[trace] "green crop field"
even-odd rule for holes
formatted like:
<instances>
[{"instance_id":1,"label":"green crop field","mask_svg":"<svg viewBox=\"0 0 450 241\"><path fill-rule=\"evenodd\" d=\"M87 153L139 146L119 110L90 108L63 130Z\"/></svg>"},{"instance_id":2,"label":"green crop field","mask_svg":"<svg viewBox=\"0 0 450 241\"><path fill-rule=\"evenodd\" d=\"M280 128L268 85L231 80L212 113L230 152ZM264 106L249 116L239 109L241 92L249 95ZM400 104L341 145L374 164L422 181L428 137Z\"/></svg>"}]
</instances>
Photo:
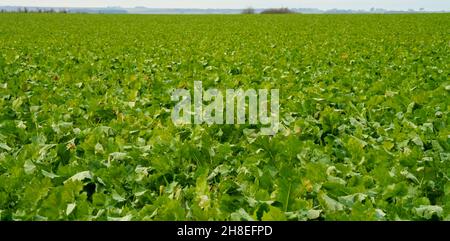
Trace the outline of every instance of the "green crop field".
<instances>
[{"instance_id":1,"label":"green crop field","mask_svg":"<svg viewBox=\"0 0 450 241\"><path fill-rule=\"evenodd\" d=\"M30 14L0 13L0 220L450 220L450 14L368 15L138 15ZM280 130L273 136L259 134L260 124L173 125L170 114L177 102L171 101L171 91L180 88L192 90L195 81L202 81L203 88L232 89L279 89Z\"/></svg>"}]
</instances>

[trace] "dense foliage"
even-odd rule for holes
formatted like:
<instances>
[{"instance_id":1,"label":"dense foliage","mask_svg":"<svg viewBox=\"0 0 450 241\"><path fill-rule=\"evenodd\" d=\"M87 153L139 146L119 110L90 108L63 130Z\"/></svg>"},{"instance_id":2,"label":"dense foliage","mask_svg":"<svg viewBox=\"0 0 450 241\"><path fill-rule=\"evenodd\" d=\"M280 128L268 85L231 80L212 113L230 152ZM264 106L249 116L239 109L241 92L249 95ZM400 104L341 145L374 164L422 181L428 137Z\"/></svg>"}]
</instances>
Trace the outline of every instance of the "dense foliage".
<instances>
[{"instance_id":1,"label":"dense foliage","mask_svg":"<svg viewBox=\"0 0 450 241\"><path fill-rule=\"evenodd\" d=\"M392 15L222 15L182 16L16 14L0 14L0 220L407 220L450 219L450 97L450 14ZM279 88L282 128L276 136L258 136L259 125L191 125L174 127L169 114L175 103L169 97L174 87L191 89L195 80L202 80L204 88Z\"/></svg>"}]
</instances>

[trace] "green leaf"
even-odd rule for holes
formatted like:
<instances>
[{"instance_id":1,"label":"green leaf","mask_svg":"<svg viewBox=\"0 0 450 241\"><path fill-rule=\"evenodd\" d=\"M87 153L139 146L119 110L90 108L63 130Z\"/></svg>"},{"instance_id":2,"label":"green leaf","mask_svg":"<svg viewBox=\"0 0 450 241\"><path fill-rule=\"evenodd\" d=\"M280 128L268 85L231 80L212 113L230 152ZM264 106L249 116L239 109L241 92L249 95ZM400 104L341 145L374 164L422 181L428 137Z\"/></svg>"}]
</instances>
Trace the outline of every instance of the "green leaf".
<instances>
[{"instance_id":1,"label":"green leaf","mask_svg":"<svg viewBox=\"0 0 450 241\"><path fill-rule=\"evenodd\" d=\"M282 221L286 220L286 216L282 210L276 207L270 206L269 211L264 213L262 217L262 221Z\"/></svg>"},{"instance_id":2,"label":"green leaf","mask_svg":"<svg viewBox=\"0 0 450 241\"><path fill-rule=\"evenodd\" d=\"M254 219L242 208L240 208L237 212L231 213L231 220L234 221L254 221Z\"/></svg>"},{"instance_id":3,"label":"green leaf","mask_svg":"<svg viewBox=\"0 0 450 241\"><path fill-rule=\"evenodd\" d=\"M442 218L443 212L443 208L439 206L433 205L422 205L414 209L417 215L426 219L430 219L435 215L440 218Z\"/></svg>"},{"instance_id":4,"label":"green leaf","mask_svg":"<svg viewBox=\"0 0 450 241\"><path fill-rule=\"evenodd\" d=\"M344 205L337 201L331 198L327 195L325 193L321 192L319 195L319 201L322 207L327 211L335 212L336 211L340 211L344 210Z\"/></svg>"},{"instance_id":5,"label":"green leaf","mask_svg":"<svg viewBox=\"0 0 450 241\"><path fill-rule=\"evenodd\" d=\"M24 167L25 173L30 174L32 174L36 168L36 167L33 163L32 161L28 160L26 160L24 164Z\"/></svg>"},{"instance_id":6,"label":"green leaf","mask_svg":"<svg viewBox=\"0 0 450 241\"><path fill-rule=\"evenodd\" d=\"M134 217L130 214L127 215L122 217L108 217L107 220L110 221L132 221L130 220Z\"/></svg>"},{"instance_id":7,"label":"green leaf","mask_svg":"<svg viewBox=\"0 0 450 241\"><path fill-rule=\"evenodd\" d=\"M92 179L92 173L89 171L85 171L77 173L65 181L65 182L70 181L82 181L86 179Z\"/></svg>"},{"instance_id":8,"label":"green leaf","mask_svg":"<svg viewBox=\"0 0 450 241\"><path fill-rule=\"evenodd\" d=\"M59 176L51 172L48 172L44 170L41 170L42 174L47 177L51 179L59 177Z\"/></svg>"},{"instance_id":9,"label":"green leaf","mask_svg":"<svg viewBox=\"0 0 450 241\"><path fill-rule=\"evenodd\" d=\"M10 147L5 143L0 143L0 148L1 148L7 151L11 151L13 149Z\"/></svg>"},{"instance_id":10,"label":"green leaf","mask_svg":"<svg viewBox=\"0 0 450 241\"><path fill-rule=\"evenodd\" d=\"M313 210L308 210L307 214L307 218L310 220L313 220L319 218L321 213L322 213L322 210L315 210L311 209Z\"/></svg>"},{"instance_id":11,"label":"green leaf","mask_svg":"<svg viewBox=\"0 0 450 241\"><path fill-rule=\"evenodd\" d=\"M66 215L68 216L72 213L76 206L76 203L71 203L67 205L66 211Z\"/></svg>"}]
</instances>

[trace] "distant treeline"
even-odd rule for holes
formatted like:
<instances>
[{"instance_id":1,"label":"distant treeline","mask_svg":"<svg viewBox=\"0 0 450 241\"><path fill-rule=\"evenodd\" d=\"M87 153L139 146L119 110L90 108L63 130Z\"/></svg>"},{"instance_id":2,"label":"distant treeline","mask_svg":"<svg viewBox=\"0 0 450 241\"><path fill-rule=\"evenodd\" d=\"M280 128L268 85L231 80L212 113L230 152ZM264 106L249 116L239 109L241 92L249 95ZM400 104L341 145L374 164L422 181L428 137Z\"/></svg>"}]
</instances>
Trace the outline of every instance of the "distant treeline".
<instances>
[{"instance_id":1,"label":"distant treeline","mask_svg":"<svg viewBox=\"0 0 450 241\"><path fill-rule=\"evenodd\" d=\"M49 8L34 8L30 9L26 7L22 7L24 8L18 8L14 10L10 11L9 11L5 9L1 9L0 12L4 13L7 12L11 12L28 13L66 13L70 12L66 9L62 9L58 8L59 9Z\"/></svg>"},{"instance_id":2,"label":"distant treeline","mask_svg":"<svg viewBox=\"0 0 450 241\"><path fill-rule=\"evenodd\" d=\"M7 12L34 13L80 13L103 14L241 14L289 14L294 13L317 14L401 14L424 13L432 13L433 11L426 11L426 10L422 8L418 10L411 9L407 10L390 10L378 8L373 8L369 10L336 9L323 10L315 8L287 8L283 7L281 8L257 9L250 7L241 10L237 9L161 9L140 7L132 8L111 7L87 8L83 8L35 7L3 6L0 6L0 12L4 13ZM438 12L442 13L447 11L441 10L443 11L434 11L434 12Z\"/></svg>"},{"instance_id":3,"label":"distant treeline","mask_svg":"<svg viewBox=\"0 0 450 241\"><path fill-rule=\"evenodd\" d=\"M272 9L267 9L261 12L261 14L284 14L295 13L292 11L288 8L270 8Z\"/></svg>"},{"instance_id":4,"label":"distant treeline","mask_svg":"<svg viewBox=\"0 0 450 241\"><path fill-rule=\"evenodd\" d=\"M288 8L268 8L270 9L266 9L260 12L262 14L283 14L296 13ZM256 10L250 7L245 9L241 12L244 14L255 14L256 12Z\"/></svg>"},{"instance_id":5,"label":"distant treeline","mask_svg":"<svg viewBox=\"0 0 450 241\"><path fill-rule=\"evenodd\" d=\"M34 8L21 7L11 10L1 9L0 12L5 13L3 12L8 12L31 13L63 13L80 12L84 12L111 13L127 13L127 11L123 10L124 11L106 9L108 10L100 10L96 11L94 10L86 11L88 10L80 11L72 10L61 8ZM269 8L271 9L257 10L262 14L284 14L295 13L295 11L293 11L288 8ZM242 14L254 14L258 12L253 8L250 7L243 10L242 9Z\"/></svg>"}]
</instances>

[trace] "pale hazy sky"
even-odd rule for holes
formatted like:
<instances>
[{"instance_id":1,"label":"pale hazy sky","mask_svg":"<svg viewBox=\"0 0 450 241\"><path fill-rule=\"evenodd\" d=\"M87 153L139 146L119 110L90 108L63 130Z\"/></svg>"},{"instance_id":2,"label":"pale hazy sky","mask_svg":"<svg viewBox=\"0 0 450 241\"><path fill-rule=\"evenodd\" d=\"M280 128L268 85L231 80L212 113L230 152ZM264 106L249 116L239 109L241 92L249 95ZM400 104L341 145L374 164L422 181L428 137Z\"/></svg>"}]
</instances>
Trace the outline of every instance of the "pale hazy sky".
<instances>
[{"instance_id":1,"label":"pale hazy sky","mask_svg":"<svg viewBox=\"0 0 450 241\"><path fill-rule=\"evenodd\" d=\"M411 8L414 9L424 8L427 10L450 10L450 0L0 0L0 6L30 6L53 7L97 7L114 6L129 7L142 6L156 8L244 8L250 6L257 8L278 7L303 8L314 8L329 9L333 8L348 9L368 9L372 7L398 10Z\"/></svg>"}]
</instances>

